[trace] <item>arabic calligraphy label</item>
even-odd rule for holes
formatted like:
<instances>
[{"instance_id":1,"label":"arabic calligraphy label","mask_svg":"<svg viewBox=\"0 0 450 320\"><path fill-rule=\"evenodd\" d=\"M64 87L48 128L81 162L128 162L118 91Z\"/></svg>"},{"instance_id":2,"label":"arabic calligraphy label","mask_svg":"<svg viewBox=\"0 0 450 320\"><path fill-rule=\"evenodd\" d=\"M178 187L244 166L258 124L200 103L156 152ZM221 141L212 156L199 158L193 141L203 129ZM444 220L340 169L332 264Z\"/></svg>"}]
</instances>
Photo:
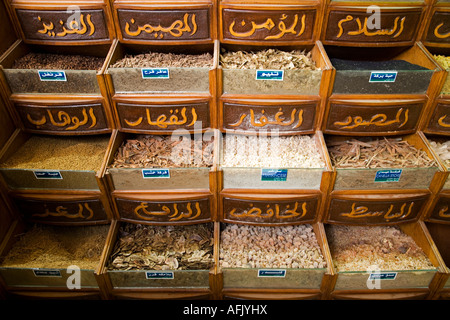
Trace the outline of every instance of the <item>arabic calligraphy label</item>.
<instances>
[{"instance_id":1,"label":"arabic calligraphy label","mask_svg":"<svg viewBox=\"0 0 450 320\"><path fill-rule=\"evenodd\" d=\"M156 41L173 40L196 40L209 38L209 9L181 10L140 10L118 9L118 13L121 35L126 40L152 40Z\"/></svg>"},{"instance_id":2,"label":"arabic calligraphy label","mask_svg":"<svg viewBox=\"0 0 450 320\"><path fill-rule=\"evenodd\" d=\"M382 216L384 220L388 222L393 219L399 220L406 219L411 213L412 209L414 205L414 202L406 203L406 202L402 204L400 209L398 212L394 212L394 205L392 204L387 208L383 210L377 211L370 211L369 207L365 206L357 206L356 201L352 205L350 212L341 214L342 216L354 219L358 219L362 218Z\"/></svg>"},{"instance_id":3,"label":"arabic calligraphy label","mask_svg":"<svg viewBox=\"0 0 450 320\"><path fill-rule=\"evenodd\" d=\"M42 81L67 81L65 71L44 70L43 70L38 70L39 79Z\"/></svg>"},{"instance_id":4,"label":"arabic calligraphy label","mask_svg":"<svg viewBox=\"0 0 450 320\"><path fill-rule=\"evenodd\" d=\"M74 19L70 13L60 10L51 10L15 9L26 39L33 40L64 41L70 41L109 40L109 35L105 20L105 14L103 9L85 9L81 8L80 15Z\"/></svg>"},{"instance_id":5,"label":"arabic calligraphy label","mask_svg":"<svg viewBox=\"0 0 450 320\"><path fill-rule=\"evenodd\" d=\"M261 169L261 181L287 181L288 169L263 169L265 168Z\"/></svg>"},{"instance_id":6,"label":"arabic calligraphy label","mask_svg":"<svg viewBox=\"0 0 450 320\"><path fill-rule=\"evenodd\" d=\"M369 82L371 83L390 82L395 82L397 75L397 71L372 71L370 75Z\"/></svg>"},{"instance_id":7,"label":"arabic calligraphy label","mask_svg":"<svg viewBox=\"0 0 450 320\"><path fill-rule=\"evenodd\" d=\"M77 129L88 124L90 119L90 125L87 129L94 128L97 124L97 118L95 115L94 110L91 106L87 112L86 108L82 108L82 121L78 116L74 115L70 116L68 112L59 109L55 117L50 109L46 109L46 116L45 114L39 119L33 119L30 113L26 112L26 120L31 124L39 128L45 125L49 122L49 127L57 128L61 128L67 131L72 131Z\"/></svg>"},{"instance_id":8,"label":"arabic calligraphy label","mask_svg":"<svg viewBox=\"0 0 450 320\"><path fill-rule=\"evenodd\" d=\"M378 170L376 173L374 181L377 182L398 182L400 179L402 173L402 169L393 169L391 170Z\"/></svg>"},{"instance_id":9,"label":"arabic calligraphy label","mask_svg":"<svg viewBox=\"0 0 450 320\"><path fill-rule=\"evenodd\" d=\"M145 79L169 79L169 69L167 68L144 68L142 69L141 70L142 78Z\"/></svg>"},{"instance_id":10,"label":"arabic calligraphy label","mask_svg":"<svg viewBox=\"0 0 450 320\"><path fill-rule=\"evenodd\" d=\"M168 169L142 169L142 175L144 179L161 178L170 178L170 170Z\"/></svg>"},{"instance_id":11,"label":"arabic calligraphy label","mask_svg":"<svg viewBox=\"0 0 450 320\"><path fill-rule=\"evenodd\" d=\"M284 70L256 70L256 80L266 80L283 81L284 77Z\"/></svg>"},{"instance_id":12,"label":"arabic calligraphy label","mask_svg":"<svg viewBox=\"0 0 450 320\"><path fill-rule=\"evenodd\" d=\"M37 180L38 179L63 179L63 178L60 171L48 171L34 170L33 172Z\"/></svg>"},{"instance_id":13,"label":"arabic calligraphy label","mask_svg":"<svg viewBox=\"0 0 450 320\"><path fill-rule=\"evenodd\" d=\"M345 30L343 24L347 25L347 22L351 22L354 21L359 30L347 31L347 35L358 36L362 34L367 37L380 36L392 36L392 38L396 38L402 33L404 28L404 23L407 17L402 17L399 24L400 15L394 19L394 25L389 29L377 29L373 31L369 31L367 24L369 18L365 16L363 24L358 16L356 19L351 15L347 15L345 18L340 20L337 25L339 30L337 37L338 39L344 34Z\"/></svg>"},{"instance_id":14,"label":"arabic calligraphy label","mask_svg":"<svg viewBox=\"0 0 450 320\"><path fill-rule=\"evenodd\" d=\"M222 10L223 22L223 33L225 39L232 39L241 40L246 39L266 41L298 41L311 39L312 33L312 28L307 27L313 24L316 12L314 10L299 10L255 11L232 9L226 8Z\"/></svg>"},{"instance_id":15,"label":"arabic calligraphy label","mask_svg":"<svg viewBox=\"0 0 450 320\"><path fill-rule=\"evenodd\" d=\"M444 120L446 119L447 115L445 115L441 116L438 120L438 124L442 127L446 128L450 128L450 123L446 123Z\"/></svg>"},{"instance_id":16,"label":"arabic calligraphy label","mask_svg":"<svg viewBox=\"0 0 450 320\"><path fill-rule=\"evenodd\" d=\"M149 210L149 203L141 202L140 205L136 206L133 212L138 218L143 220L150 221L155 219L155 217L162 216L169 218L168 221L191 220L197 219L202 213L199 202L197 201L193 203L189 202L186 204L180 204L176 203L170 204L165 205L159 204L160 210Z\"/></svg>"},{"instance_id":17,"label":"arabic calligraphy label","mask_svg":"<svg viewBox=\"0 0 450 320\"><path fill-rule=\"evenodd\" d=\"M50 211L45 204L45 212L41 214L34 214L31 216L40 218L51 217L62 217L70 219L76 219L91 220L94 215L94 211L90 208L88 203L78 203L78 211L74 213L70 213L65 206L57 206L54 211Z\"/></svg>"}]
</instances>

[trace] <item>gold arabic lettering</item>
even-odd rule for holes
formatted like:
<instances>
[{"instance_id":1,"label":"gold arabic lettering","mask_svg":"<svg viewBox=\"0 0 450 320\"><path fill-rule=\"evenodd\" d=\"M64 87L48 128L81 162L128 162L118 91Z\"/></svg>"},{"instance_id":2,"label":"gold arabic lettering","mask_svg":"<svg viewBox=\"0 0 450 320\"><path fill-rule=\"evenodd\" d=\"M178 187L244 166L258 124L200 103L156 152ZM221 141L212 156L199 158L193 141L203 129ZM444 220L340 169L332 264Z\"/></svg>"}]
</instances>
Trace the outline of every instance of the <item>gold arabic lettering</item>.
<instances>
[{"instance_id":1,"label":"gold arabic lettering","mask_svg":"<svg viewBox=\"0 0 450 320\"><path fill-rule=\"evenodd\" d=\"M266 111L262 110L261 111L262 116L255 122L255 114L253 109L250 109L250 122L252 126L259 127L263 127L269 124L275 125L288 126L292 125L295 121L297 110L298 109L294 108L291 113L290 121L285 122L283 115L282 109L281 107L275 115L275 121L271 121L264 115ZM298 113L298 123L292 128L297 128L301 126L303 122L303 114L304 110L300 109ZM238 122L228 125L234 127L240 126L243 122L247 115L248 114L242 114Z\"/></svg>"},{"instance_id":2,"label":"gold arabic lettering","mask_svg":"<svg viewBox=\"0 0 450 320\"><path fill-rule=\"evenodd\" d=\"M88 30L88 25L90 30L88 36L93 35L95 31L95 27L91 19L91 15L89 14L86 15L86 23L84 20L84 14L81 14L79 22L75 19L68 23L68 28L64 27L64 23L61 19L59 22L61 25L63 31L56 33L54 30L55 27L52 21L48 24L43 22L41 17L38 15L38 20L42 22L44 29L37 31L42 34L46 34L52 37L65 37L66 35L75 34L84 35Z\"/></svg>"},{"instance_id":3,"label":"gold arabic lettering","mask_svg":"<svg viewBox=\"0 0 450 320\"><path fill-rule=\"evenodd\" d=\"M290 33L296 35L297 37L303 34L305 30L305 22L306 18L305 14L302 15L301 22L301 26L298 32L295 30L297 26L299 18L298 19L298 14L294 14L294 21L288 29L284 21L288 16L283 13L278 24L279 33L275 35L266 36L263 40L269 40L280 39L286 34ZM229 27L229 31L233 36L243 38L252 36L256 31L256 30L263 29L270 31L275 27L275 24L271 18L269 18L263 23L257 24L253 21L250 22L252 27L249 31L243 32L235 32L234 28L236 24L236 20L232 22ZM243 19L240 24L243 28L246 23Z\"/></svg>"},{"instance_id":4,"label":"gold arabic lettering","mask_svg":"<svg viewBox=\"0 0 450 320\"><path fill-rule=\"evenodd\" d=\"M448 37L450 37L450 32L449 32L445 34L440 34L438 30L445 24L443 23L440 24L435 28L434 33L435 37L442 39L444 39Z\"/></svg>"},{"instance_id":5,"label":"gold arabic lettering","mask_svg":"<svg viewBox=\"0 0 450 320\"><path fill-rule=\"evenodd\" d=\"M297 212L299 204L298 202L295 202L295 205L293 209L289 209L290 205L286 205L286 210L280 213L280 205L275 203L275 210L271 208L271 206L267 204L267 208L264 213L262 209L252 206L254 205L250 203L251 209L244 211L240 213L236 213L237 209L235 208L232 209L229 214L237 218L249 218L253 217L264 218L270 218L274 217L278 219L284 219L297 217L300 219L304 217L307 212L307 204L305 201L302 205L302 212Z\"/></svg>"},{"instance_id":6,"label":"gold arabic lettering","mask_svg":"<svg viewBox=\"0 0 450 320\"><path fill-rule=\"evenodd\" d=\"M166 128L170 125L183 125L187 123L188 119L186 115L186 109L187 108L183 107L180 112L181 116L181 120L176 114L180 111L177 109L173 110L173 109L169 110L171 115L169 117L163 114L159 115L155 121L152 120L149 108L146 108L146 114L147 124L155 126L162 128ZM133 127L141 124L143 120L143 117L139 117L136 121L131 121L124 119L125 123L129 126ZM198 117L194 107L191 110L192 117L192 121L186 126L188 127L193 126L197 120Z\"/></svg>"},{"instance_id":7,"label":"gold arabic lettering","mask_svg":"<svg viewBox=\"0 0 450 320\"><path fill-rule=\"evenodd\" d=\"M401 122L400 117L404 109L400 108L398 111L394 120L387 121L387 115L383 114L379 114L373 115L369 121L364 121L361 116L354 116L356 117L348 116L346 120L341 122L339 121L334 122L334 125L343 127L341 129L352 129L361 126L368 126L372 125L379 126L386 126ZM406 109L404 116L404 121L397 127L399 128L403 127L407 123L408 119L409 109Z\"/></svg>"},{"instance_id":8,"label":"gold arabic lettering","mask_svg":"<svg viewBox=\"0 0 450 320\"><path fill-rule=\"evenodd\" d=\"M82 111L83 117L82 121L76 116L71 117L67 112L61 110L57 113L57 117L56 121L50 110L46 109L51 125L58 127L63 127L68 126L71 124L73 125L64 129L67 130L75 130L81 126L86 125L88 122L90 116L91 122L89 128L93 128L96 125L97 121L92 107L89 110L89 116L84 107ZM30 114L27 114L27 120L32 124L37 126L41 126L48 122L45 114L41 119L37 120L32 119Z\"/></svg>"},{"instance_id":9,"label":"gold arabic lettering","mask_svg":"<svg viewBox=\"0 0 450 320\"><path fill-rule=\"evenodd\" d=\"M441 208L438 213L439 217L444 218L450 218L450 214L445 212L449 211L448 210L448 206L444 206L446 207Z\"/></svg>"},{"instance_id":10,"label":"gold arabic lettering","mask_svg":"<svg viewBox=\"0 0 450 320\"><path fill-rule=\"evenodd\" d=\"M351 212L347 213L343 213L340 215L352 218L357 218L374 217L383 215L384 219L387 221L394 219L399 219L399 220L407 218L411 213L414 202L410 202L407 213L405 213L405 209L408 203L404 203L401 207L398 213L391 214L394 208L394 204L391 204L386 212L382 211L378 211L370 212L368 207L360 206L356 207L356 203L352 203Z\"/></svg>"},{"instance_id":11,"label":"gold arabic lettering","mask_svg":"<svg viewBox=\"0 0 450 320\"><path fill-rule=\"evenodd\" d=\"M444 122L444 119L448 116L446 115L443 116L438 119L438 124L443 127L448 128L450 128L450 124Z\"/></svg>"},{"instance_id":12,"label":"gold arabic lettering","mask_svg":"<svg viewBox=\"0 0 450 320\"><path fill-rule=\"evenodd\" d=\"M190 35L192 36L197 32L196 15L194 14L191 15L192 30L189 24L189 14L187 13L183 16L183 20L177 20L172 23L169 27L165 28L160 25L156 26L151 26L150 24L146 24L142 26L138 26L135 31L130 31L130 24L126 21L125 28L125 33L129 35L134 37L139 36L143 32L150 34L154 33L154 37L162 39L165 33L167 33L175 37L181 37L184 32L191 32ZM131 24L135 24L135 19L130 19Z\"/></svg>"},{"instance_id":13,"label":"gold arabic lettering","mask_svg":"<svg viewBox=\"0 0 450 320\"><path fill-rule=\"evenodd\" d=\"M354 20L354 17L350 15L347 15L346 18L342 19L338 22L338 26L339 32L336 38L340 38L344 32L343 24L350 21L356 21L358 27L358 31L348 31L347 34L350 35L358 35L363 34L366 36L376 36L378 35L383 36L385 35L390 36L394 34L398 27L398 32L391 38L396 38L402 33L404 28L404 23L407 17L403 17L400 21L400 27L398 24L399 18L401 17L397 16L394 21L394 26L390 29L382 29L371 32L368 29L367 25L368 17L365 17L363 25L362 26L360 18L357 18Z\"/></svg>"},{"instance_id":14,"label":"gold arabic lettering","mask_svg":"<svg viewBox=\"0 0 450 320\"><path fill-rule=\"evenodd\" d=\"M168 206L164 205L161 207L162 211L151 211L147 210L149 204L145 202L141 202L139 206L137 206L134 210L135 215L141 219L149 221L154 219L155 216L166 216L171 219L168 221L176 221L180 220L184 218L191 220L195 219L199 217L201 213L201 209L199 203L200 202L195 202L194 207L195 205L195 215L190 202L186 206L187 212L183 212L183 210L179 210L177 204L175 203L172 205L173 209L173 214L171 209Z\"/></svg>"},{"instance_id":15,"label":"gold arabic lettering","mask_svg":"<svg viewBox=\"0 0 450 320\"><path fill-rule=\"evenodd\" d=\"M71 219L73 219L78 218L88 220L92 219L92 218L94 214L93 210L90 208L88 203L84 203L84 205L82 204L78 204L78 208L79 208L78 212L74 214L70 214L65 207L61 206L56 207L55 212L50 212L50 211L45 204L45 212L41 214L33 214L32 216L40 217L42 218L50 216L57 217L65 217ZM83 214L84 209L86 209L89 213L89 214L86 218Z\"/></svg>"}]
</instances>

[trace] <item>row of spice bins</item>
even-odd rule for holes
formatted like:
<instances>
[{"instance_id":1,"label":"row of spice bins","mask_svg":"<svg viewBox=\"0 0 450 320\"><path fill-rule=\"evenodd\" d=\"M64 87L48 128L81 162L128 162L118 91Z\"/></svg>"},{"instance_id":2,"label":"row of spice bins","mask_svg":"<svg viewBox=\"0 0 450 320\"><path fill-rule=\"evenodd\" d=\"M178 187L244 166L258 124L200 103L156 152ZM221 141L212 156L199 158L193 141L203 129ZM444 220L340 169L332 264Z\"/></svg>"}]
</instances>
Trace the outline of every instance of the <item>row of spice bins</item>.
<instances>
[{"instance_id":1,"label":"row of spice bins","mask_svg":"<svg viewBox=\"0 0 450 320\"><path fill-rule=\"evenodd\" d=\"M207 43L216 40L226 43L252 42L256 44L285 44L290 41L299 44L312 44L318 40L331 45L353 46L356 44L375 47L380 44L385 46L410 45L419 40L435 44L447 43L448 33L448 2L441 0L392 1L388 0L370 3L379 7L382 13L381 17L376 17L377 10L367 10L367 4L359 0L349 1L313 1L303 4L288 0L279 1L263 0L242 1L236 0L199 0L194 3L184 0L164 1L136 0L97 0L87 3L77 0L72 0L61 3L47 3L41 0L11 0L6 2L9 8L12 20L20 36L28 43L42 43L57 45L70 43L76 45L89 43L98 44L111 42L115 37L124 43ZM76 22L65 24L68 18L72 19L75 12L81 14ZM70 6L76 6L77 10Z\"/></svg>"}]
</instances>

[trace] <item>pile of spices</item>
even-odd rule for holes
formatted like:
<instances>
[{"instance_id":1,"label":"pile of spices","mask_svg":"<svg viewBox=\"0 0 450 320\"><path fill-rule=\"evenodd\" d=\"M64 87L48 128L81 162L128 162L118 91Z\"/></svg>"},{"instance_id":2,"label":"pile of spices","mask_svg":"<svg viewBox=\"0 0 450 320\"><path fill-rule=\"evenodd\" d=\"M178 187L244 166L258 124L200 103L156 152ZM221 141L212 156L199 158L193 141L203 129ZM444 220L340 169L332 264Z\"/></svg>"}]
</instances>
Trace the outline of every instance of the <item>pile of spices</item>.
<instances>
[{"instance_id":1,"label":"pile of spices","mask_svg":"<svg viewBox=\"0 0 450 320\"><path fill-rule=\"evenodd\" d=\"M227 134L224 139L223 164L224 167L252 167L287 168L291 167L302 168L323 168L325 165L314 139L308 135L284 136L277 137L273 136L248 136Z\"/></svg>"},{"instance_id":2,"label":"pile of spices","mask_svg":"<svg viewBox=\"0 0 450 320\"><path fill-rule=\"evenodd\" d=\"M433 55L434 58L444 69L449 70L450 68L450 56L440 55Z\"/></svg>"},{"instance_id":3,"label":"pile of spices","mask_svg":"<svg viewBox=\"0 0 450 320\"><path fill-rule=\"evenodd\" d=\"M438 155L441 160L443 160L444 163L449 169L450 165L450 140L443 142L433 141L429 140L430 144L432 148Z\"/></svg>"},{"instance_id":4,"label":"pile of spices","mask_svg":"<svg viewBox=\"0 0 450 320\"><path fill-rule=\"evenodd\" d=\"M224 268L322 268L326 267L326 262L322 254L314 232L312 226L307 224L294 226L270 227L239 225L230 225L226 226L221 233L220 248L220 265Z\"/></svg>"},{"instance_id":5,"label":"pile of spices","mask_svg":"<svg viewBox=\"0 0 450 320\"><path fill-rule=\"evenodd\" d=\"M327 142L327 146L332 164L337 168L400 168L423 167L431 167L436 165L435 161L429 157L425 151L416 148L400 138L383 138L352 139L347 141L341 141Z\"/></svg>"},{"instance_id":6,"label":"pile of spices","mask_svg":"<svg viewBox=\"0 0 450 320\"><path fill-rule=\"evenodd\" d=\"M335 58L331 58L330 60L333 66L338 70L393 70L430 70L426 68L419 65L414 64L404 60L397 60L375 61L364 61L341 59Z\"/></svg>"},{"instance_id":7,"label":"pile of spices","mask_svg":"<svg viewBox=\"0 0 450 320\"><path fill-rule=\"evenodd\" d=\"M213 231L212 226L203 224L183 226L148 226L136 224L126 224L119 229L119 237L116 243L108 265L108 270L190 270L209 269L213 264Z\"/></svg>"},{"instance_id":8,"label":"pile of spices","mask_svg":"<svg viewBox=\"0 0 450 320\"><path fill-rule=\"evenodd\" d=\"M16 69L33 69L66 70L93 70L100 71L103 65L104 58L92 56L76 55L48 54L49 53L28 53L28 54L16 60L11 68Z\"/></svg>"},{"instance_id":9,"label":"pile of spices","mask_svg":"<svg viewBox=\"0 0 450 320\"><path fill-rule=\"evenodd\" d=\"M220 63L223 68L228 69L265 69L286 70L291 69L318 70L311 56L311 52L306 52L306 50L293 50L289 52L278 50L280 49L267 49L255 52L244 52L246 51L229 52L223 51L220 57Z\"/></svg>"},{"instance_id":10,"label":"pile of spices","mask_svg":"<svg viewBox=\"0 0 450 320\"><path fill-rule=\"evenodd\" d=\"M99 226L69 227L39 225L35 225L25 233L20 235L18 240L5 257L1 264L2 267L26 268L67 268L72 265L76 265L82 269L96 269L99 265L101 256L109 229L109 225Z\"/></svg>"},{"instance_id":11,"label":"pile of spices","mask_svg":"<svg viewBox=\"0 0 450 320\"><path fill-rule=\"evenodd\" d=\"M151 168L174 167L209 167L213 165L214 161L214 140L206 141L198 139L193 139L183 136L167 136L145 135L138 135L133 139L129 139L124 141L117 151L113 162L110 167L113 168Z\"/></svg>"},{"instance_id":12,"label":"pile of spices","mask_svg":"<svg viewBox=\"0 0 450 320\"><path fill-rule=\"evenodd\" d=\"M371 266L375 266L381 270L407 270L436 269L420 247L416 244L412 238L403 232L396 226L357 226L329 225L327 232L327 237L333 262L338 271L367 271Z\"/></svg>"},{"instance_id":13,"label":"pile of spices","mask_svg":"<svg viewBox=\"0 0 450 320\"><path fill-rule=\"evenodd\" d=\"M213 58L210 53L206 53L197 55L191 54L182 54L166 53L151 52L135 55L127 55L110 66L110 68L144 68L167 67L179 67L202 68L209 68L213 66Z\"/></svg>"},{"instance_id":14,"label":"pile of spices","mask_svg":"<svg viewBox=\"0 0 450 320\"><path fill-rule=\"evenodd\" d=\"M57 137L33 135L21 146L17 150L13 155L0 164L0 167L16 169L37 169L60 170L99 170L103 162L109 141L109 137L105 136Z\"/></svg>"}]
</instances>

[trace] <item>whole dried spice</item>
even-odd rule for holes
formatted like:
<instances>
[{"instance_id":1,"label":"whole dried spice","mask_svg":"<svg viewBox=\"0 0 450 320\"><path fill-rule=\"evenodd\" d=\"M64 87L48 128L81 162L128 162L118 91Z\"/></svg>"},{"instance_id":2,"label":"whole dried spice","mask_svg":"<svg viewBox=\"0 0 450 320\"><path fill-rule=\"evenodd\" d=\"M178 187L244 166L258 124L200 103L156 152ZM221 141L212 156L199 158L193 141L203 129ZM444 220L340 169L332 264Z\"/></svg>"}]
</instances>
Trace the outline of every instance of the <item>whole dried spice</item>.
<instances>
[{"instance_id":1,"label":"whole dried spice","mask_svg":"<svg viewBox=\"0 0 450 320\"><path fill-rule=\"evenodd\" d=\"M213 66L213 56L209 53L205 53L197 55L191 54L182 54L166 53L151 52L135 55L126 54L124 58L120 59L110 66L110 68L146 68L169 67L178 67L201 68L209 68Z\"/></svg>"},{"instance_id":2,"label":"whole dried spice","mask_svg":"<svg viewBox=\"0 0 450 320\"><path fill-rule=\"evenodd\" d=\"M420 167L429 167L436 166L435 161L429 157L425 151L416 148L400 138L387 138L352 139L347 141L328 141L327 145L332 164L337 168L390 168L399 167L403 168Z\"/></svg>"},{"instance_id":3,"label":"whole dried spice","mask_svg":"<svg viewBox=\"0 0 450 320\"><path fill-rule=\"evenodd\" d=\"M45 69L56 70L54 69L63 70L93 70L100 71L104 62L104 58L92 56L76 55L49 54L47 53L30 53L14 61L12 68L15 69Z\"/></svg>"},{"instance_id":4,"label":"whole dried spice","mask_svg":"<svg viewBox=\"0 0 450 320\"><path fill-rule=\"evenodd\" d=\"M313 138L307 135L299 136L280 137L268 136L248 136L227 134L224 139L224 148L222 165L225 167L270 167L274 168L281 167L312 168L321 168L325 165Z\"/></svg>"},{"instance_id":5,"label":"whole dried spice","mask_svg":"<svg viewBox=\"0 0 450 320\"><path fill-rule=\"evenodd\" d=\"M433 141L429 141L432 148L438 155L441 160L443 161L447 168L449 168L450 166L450 140L442 142Z\"/></svg>"},{"instance_id":6,"label":"whole dried spice","mask_svg":"<svg viewBox=\"0 0 450 320\"><path fill-rule=\"evenodd\" d=\"M435 54L437 55L433 55L434 59L440 64L441 64L442 67L447 70L450 69L450 56L443 55L439 55Z\"/></svg>"},{"instance_id":7,"label":"whole dried spice","mask_svg":"<svg viewBox=\"0 0 450 320\"><path fill-rule=\"evenodd\" d=\"M60 137L44 136L33 135L22 145L17 150L13 155L0 164L0 167L6 168L23 169L77 170L99 170L103 161L109 141L109 137L101 136Z\"/></svg>"},{"instance_id":8,"label":"whole dried spice","mask_svg":"<svg viewBox=\"0 0 450 320\"><path fill-rule=\"evenodd\" d=\"M367 271L374 266L381 270L410 270L431 269L435 268L423 251L410 236L401 231L397 226L357 226L329 225L327 231L327 237L334 266L340 271Z\"/></svg>"},{"instance_id":9,"label":"whole dried spice","mask_svg":"<svg viewBox=\"0 0 450 320\"><path fill-rule=\"evenodd\" d=\"M23 234L18 235L18 240L7 254L1 264L2 267L28 268L67 268L72 265L76 265L82 269L94 269L98 267L106 240L106 238L110 225L98 226L70 227L35 225Z\"/></svg>"},{"instance_id":10,"label":"whole dried spice","mask_svg":"<svg viewBox=\"0 0 450 320\"><path fill-rule=\"evenodd\" d=\"M326 267L326 262L322 254L313 229L311 225L306 225L275 227L270 227L239 225L226 225L221 234L219 259L221 267L226 268L322 268Z\"/></svg>"},{"instance_id":11,"label":"whole dried spice","mask_svg":"<svg viewBox=\"0 0 450 320\"><path fill-rule=\"evenodd\" d=\"M261 69L292 70L296 69L313 70L318 70L312 58L311 52L306 52L306 50L293 50L288 52L277 49L268 49L260 51L252 52L241 51L233 52L229 51L229 52L223 50L222 54L220 56L220 63L223 68L230 69Z\"/></svg>"},{"instance_id":12,"label":"whole dried spice","mask_svg":"<svg viewBox=\"0 0 450 320\"><path fill-rule=\"evenodd\" d=\"M115 168L151 168L174 167L209 167L213 165L214 159L214 140L208 141L197 139L191 139L185 136L167 136L145 135L138 135L133 139L129 139L123 142L116 153L114 160L110 167Z\"/></svg>"},{"instance_id":13,"label":"whole dried spice","mask_svg":"<svg viewBox=\"0 0 450 320\"><path fill-rule=\"evenodd\" d=\"M212 226L204 224L184 226L149 226L137 224L124 224L119 230L119 235L112 254L109 259L108 270L192 270L209 269L213 264L213 243L214 243Z\"/></svg>"}]
</instances>

